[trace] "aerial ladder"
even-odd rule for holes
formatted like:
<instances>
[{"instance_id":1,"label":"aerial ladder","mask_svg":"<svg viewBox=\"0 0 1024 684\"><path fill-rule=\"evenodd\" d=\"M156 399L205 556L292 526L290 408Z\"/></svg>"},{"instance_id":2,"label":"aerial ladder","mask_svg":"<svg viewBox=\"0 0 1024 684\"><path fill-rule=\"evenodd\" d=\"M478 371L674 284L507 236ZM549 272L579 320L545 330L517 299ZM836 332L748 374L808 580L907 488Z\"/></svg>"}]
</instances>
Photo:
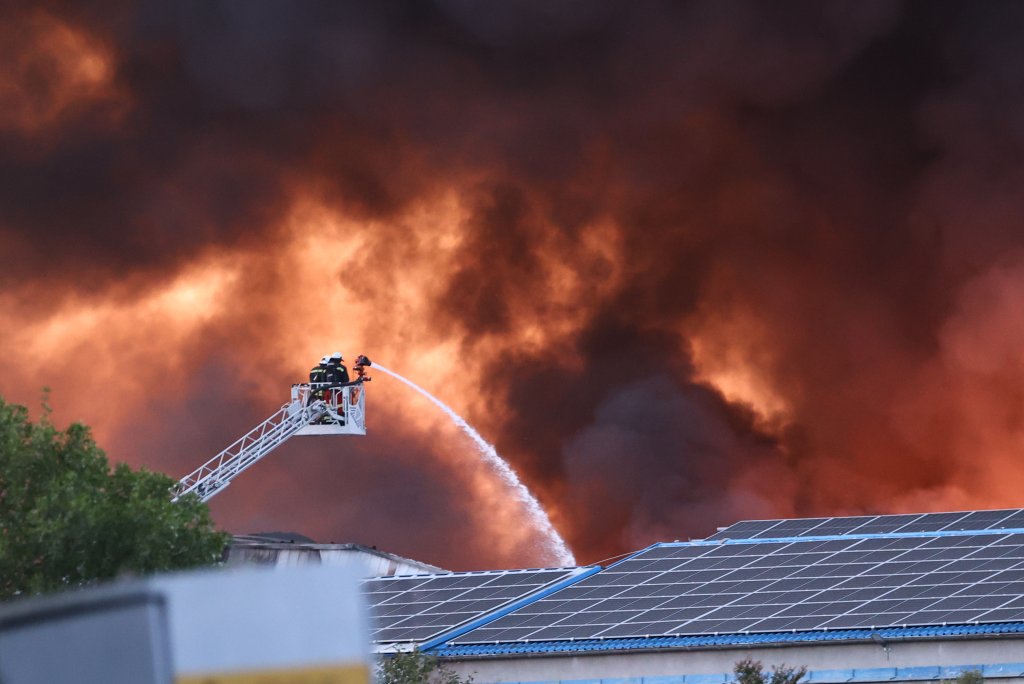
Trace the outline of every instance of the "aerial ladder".
<instances>
[{"instance_id":1,"label":"aerial ladder","mask_svg":"<svg viewBox=\"0 0 1024 684\"><path fill-rule=\"evenodd\" d=\"M233 479L293 436L365 435L365 384L370 378L364 375L362 365L357 365L358 380L339 386L292 384L290 400L272 415L201 466L181 479L172 491L172 501L194 492L204 503L227 487ZM370 366L370 360L360 357L366 361L365 366Z\"/></svg>"}]
</instances>

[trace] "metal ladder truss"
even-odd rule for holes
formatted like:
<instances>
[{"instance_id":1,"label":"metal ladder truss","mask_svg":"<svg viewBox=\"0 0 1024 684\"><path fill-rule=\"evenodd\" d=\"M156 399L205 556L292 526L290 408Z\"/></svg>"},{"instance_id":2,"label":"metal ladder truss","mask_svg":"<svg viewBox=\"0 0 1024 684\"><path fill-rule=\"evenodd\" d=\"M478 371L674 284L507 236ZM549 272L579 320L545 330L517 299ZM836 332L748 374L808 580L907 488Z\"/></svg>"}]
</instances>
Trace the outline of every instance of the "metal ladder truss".
<instances>
[{"instance_id":1,"label":"metal ladder truss","mask_svg":"<svg viewBox=\"0 0 1024 684\"><path fill-rule=\"evenodd\" d=\"M316 400L303 407L303 402L295 401L285 405L262 423L194 471L181 479L173 491L173 501L187 494L195 492L204 503L229 485L232 479L264 457L304 427L315 423L323 417L332 413L324 401Z\"/></svg>"}]
</instances>

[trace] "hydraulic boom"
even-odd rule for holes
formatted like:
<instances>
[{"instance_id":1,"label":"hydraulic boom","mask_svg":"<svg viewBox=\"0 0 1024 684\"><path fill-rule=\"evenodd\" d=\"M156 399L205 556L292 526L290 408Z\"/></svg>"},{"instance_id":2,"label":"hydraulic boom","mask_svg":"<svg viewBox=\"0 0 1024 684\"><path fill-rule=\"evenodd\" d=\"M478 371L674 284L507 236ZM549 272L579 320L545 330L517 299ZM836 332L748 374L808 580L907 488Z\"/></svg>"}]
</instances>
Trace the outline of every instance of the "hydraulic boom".
<instances>
[{"instance_id":1,"label":"hydraulic boom","mask_svg":"<svg viewBox=\"0 0 1024 684\"><path fill-rule=\"evenodd\" d=\"M207 501L230 484L232 479L264 457L291 437L305 435L365 435L365 393L363 380L345 386L317 390L315 398L308 385L292 385L291 401L220 453L180 480L173 492L173 501L193 491L203 501Z\"/></svg>"}]
</instances>

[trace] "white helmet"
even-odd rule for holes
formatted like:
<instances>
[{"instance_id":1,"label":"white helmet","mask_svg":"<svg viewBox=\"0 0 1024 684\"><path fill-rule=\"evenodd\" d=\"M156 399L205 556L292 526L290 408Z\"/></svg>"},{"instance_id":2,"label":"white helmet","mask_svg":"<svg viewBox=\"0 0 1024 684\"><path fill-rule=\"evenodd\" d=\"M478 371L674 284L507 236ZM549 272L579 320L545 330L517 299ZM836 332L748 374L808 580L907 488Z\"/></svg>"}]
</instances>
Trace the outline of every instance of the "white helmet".
<instances>
[{"instance_id":1,"label":"white helmet","mask_svg":"<svg viewBox=\"0 0 1024 684\"><path fill-rule=\"evenodd\" d=\"M323 364L327 364L331 359L332 358L326 355L321 358L320 363Z\"/></svg>"},{"instance_id":2,"label":"white helmet","mask_svg":"<svg viewBox=\"0 0 1024 684\"><path fill-rule=\"evenodd\" d=\"M341 352L334 352L331 356L330 358L338 361L342 361L344 360Z\"/></svg>"}]
</instances>

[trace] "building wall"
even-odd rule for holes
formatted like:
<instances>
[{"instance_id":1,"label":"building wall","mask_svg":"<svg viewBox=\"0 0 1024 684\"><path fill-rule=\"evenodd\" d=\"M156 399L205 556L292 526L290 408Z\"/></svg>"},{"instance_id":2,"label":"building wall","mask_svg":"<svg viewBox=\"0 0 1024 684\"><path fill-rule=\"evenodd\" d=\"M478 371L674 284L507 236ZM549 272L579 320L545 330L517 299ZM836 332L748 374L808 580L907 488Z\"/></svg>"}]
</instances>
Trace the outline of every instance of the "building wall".
<instances>
[{"instance_id":1,"label":"building wall","mask_svg":"<svg viewBox=\"0 0 1024 684\"><path fill-rule=\"evenodd\" d=\"M761 661L766 668L776 666L807 667L809 684L832 684L840 682L934 681L942 679L954 679L961 670L981 669L987 678L997 680L1002 684L1024 684L1024 639L1018 637L984 638L897 642L881 645L874 643L799 645L759 648L733 648L547 656L490 657L447 661L450 667L462 675L472 675L475 684L508 683L513 682L581 684L723 684L733 679L732 670L736 662L748 658Z\"/></svg>"}]
</instances>

